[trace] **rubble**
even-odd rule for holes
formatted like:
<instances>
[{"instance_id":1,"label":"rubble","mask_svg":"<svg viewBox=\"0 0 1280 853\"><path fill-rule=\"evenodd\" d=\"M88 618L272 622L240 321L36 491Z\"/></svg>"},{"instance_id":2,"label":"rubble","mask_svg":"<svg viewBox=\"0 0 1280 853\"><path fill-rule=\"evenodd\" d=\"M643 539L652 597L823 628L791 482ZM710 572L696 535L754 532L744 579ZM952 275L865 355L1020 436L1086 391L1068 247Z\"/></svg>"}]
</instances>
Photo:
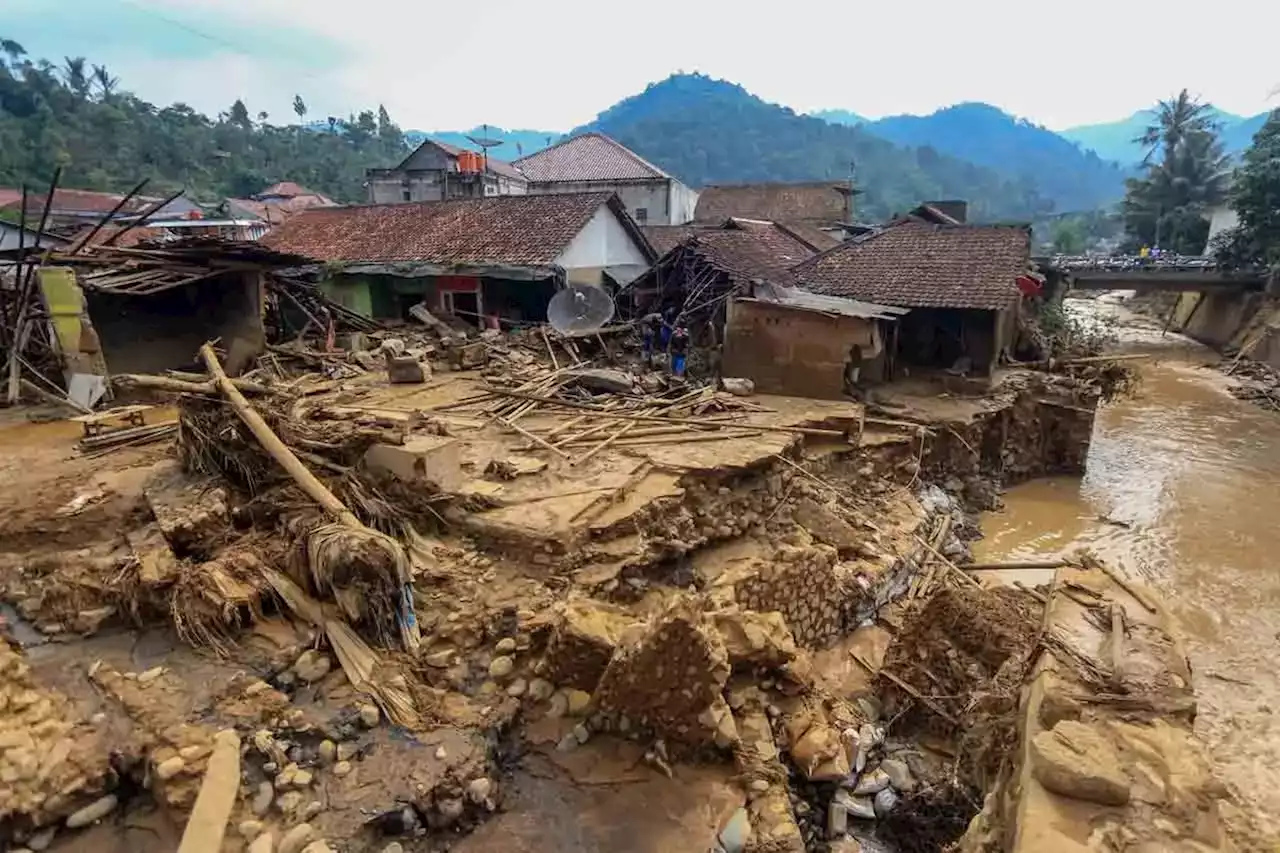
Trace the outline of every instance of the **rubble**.
<instances>
[{"instance_id":1,"label":"rubble","mask_svg":"<svg viewBox=\"0 0 1280 853\"><path fill-rule=\"evenodd\" d=\"M181 667L93 664L92 687L131 722L129 750L148 797L180 817L192 811L220 729L235 726L246 740L229 827L247 849L302 852L339 837L378 851L425 836L449 844L507 808L512 768L528 751L587 762L620 744L634 752L630 771L679 782L691 766L724 767L739 798L705 841L728 851L842 850L860 830L942 821L951 841L976 809L916 758L915 739L940 738L963 758L965 797L987 788L993 759L1012 749L1012 715L1032 657L1038 602L1022 591L979 591L946 566L962 546L958 504L923 488L956 477L966 498L999 468L1015 478L1078 465L1098 394L1066 377L1022 376L983 399L981 412L957 420L885 415L853 405L755 396L750 382L726 378L721 390L644 371L622 346L542 336L535 330L479 336L428 314L417 327L347 329L344 351L315 336L273 346L231 385L288 453L334 500L318 498L223 390L199 374L180 381L177 460L151 476L113 550L77 558L83 585L69 584L71 559L26 566L12 596L42 623L163 625L245 674L197 703ZM51 697L52 716L77 734L70 746L33 733L36 756L67 749L95 771L30 790L15 786L4 820L64 822L87 807L129 810L104 742ZM815 668L816 653L840 654L855 631L874 620L893 626L894 644L862 694L838 694Z\"/></svg>"}]
</instances>

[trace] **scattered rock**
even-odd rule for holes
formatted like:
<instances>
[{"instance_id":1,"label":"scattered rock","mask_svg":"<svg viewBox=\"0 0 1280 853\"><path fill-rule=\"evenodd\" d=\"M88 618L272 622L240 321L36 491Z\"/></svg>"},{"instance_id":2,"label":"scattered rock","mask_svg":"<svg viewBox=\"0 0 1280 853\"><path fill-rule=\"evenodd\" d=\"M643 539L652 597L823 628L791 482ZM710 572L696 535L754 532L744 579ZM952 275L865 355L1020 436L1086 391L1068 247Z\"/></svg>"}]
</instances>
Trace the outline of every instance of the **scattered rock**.
<instances>
[{"instance_id":1,"label":"scattered rock","mask_svg":"<svg viewBox=\"0 0 1280 853\"><path fill-rule=\"evenodd\" d=\"M344 777L350 773L352 769L352 765L349 761L341 760L334 764L332 770L332 774L336 777L340 778Z\"/></svg>"},{"instance_id":2,"label":"scattered rock","mask_svg":"<svg viewBox=\"0 0 1280 853\"><path fill-rule=\"evenodd\" d=\"M912 791L916 784L906 761L899 759L884 759L878 768L886 773L893 788L899 791L908 792Z\"/></svg>"},{"instance_id":3,"label":"scattered rock","mask_svg":"<svg viewBox=\"0 0 1280 853\"><path fill-rule=\"evenodd\" d=\"M635 379L633 375L622 370L603 368L586 368L569 372L569 378L583 387L616 394L629 394L634 391Z\"/></svg>"},{"instance_id":4,"label":"scattered rock","mask_svg":"<svg viewBox=\"0 0 1280 853\"><path fill-rule=\"evenodd\" d=\"M1130 800L1130 781L1122 770L1116 749L1108 739L1094 727L1073 720L1064 720L1057 723L1052 730L1040 732L1031 741L1032 776L1048 790L1068 797L1106 805L1123 805Z\"/></svg>"},{"instance_id":5,"label":"scattered rock","mask_svg":"<svg viewBox=\"0 0 1280 853\"><path fill-rule=\"evenodd\" d=\"M569 716L574 717L582 716L589 708L591 701L591 694L584 691L570 688L564 691L566 702L566 712Z\"/></svg>"},{"instance_id":6,"label":"scattered rock","mask_svg":"<svg viewBox=\"0 0 1280 853\"><path fill-rule=\"evenodd\" d=\"M36 853L41 853L49 847L53 840L56 834L57 828L51 826L32 835L27 841L27 847Z\"/></svg>"},{"instance_id":7,"label":"scattered rock","mask_svg":"<svg viewBox=\"0 0 1280 853\"><path fill-rule=\"evenodd\" d=\"M797 652L794 640L781 613L775 612L763 613L732 608L712 614L715 626L723 641L731 663L735 666L744 665L770 667L780 667L788 663L796 657Z\"/></svg>"},{"instance_id":8,"label":"scattered rock","mask_svg":"<svg viewBox=\"0 0 1280 853\"><path fill-rule=\"evenodd\" d=\"M768 790L770 786L768 781L764 779L755 779L749 784L749 790L755 793L762 793Z\"/></svg>"},{"instance_id":9,"label":"scattered rock","mask_svg":"<svg viewBox=\"0 0 1280 853\"><path fill-rule=\"evenodd\" d=\"M885 788L876 794L873 801L874 812L877 817L882 819L888 815L896 806L899 800L898 796L892 788Z\"/></svg>"},{"instance_id":10,"label":"scattered rock","mask_svg":"<svg viewBox=\"0 0 1280 853\"><path fill-rule=\"evenodd\" d=\"M302 853L332 853L332 848L322 839L311 842L303 849Z\"/></svg>"},{"instance_id":11,"label":"scattered rock","mask_svg":"<svg viewBox=\"0 0 1280 853\"><path fill-rule=\"evenodd\" d=\"M311 771L303 769L298 769L293 772L291 782L294 787L300 788L304 788L310 785L313 780L313 775Z\"/></svg>"},{"instance_id":12,"label":"scattered rock","mask_svg":"<svg viewBox=\"0 0 1280 853\"><path fill-rule=\"evenodd\" d=\"M311 801L303 808L300 814L300 819L305 822L309 821L319 815L324 809L323 803L319 801Z\"/></svg>"},{"instance_id":13,"label":"scattered rock","mask_svg":"<svg viewBox=\"0 0 1280 853\"><path fill-rule=\"evenodd\" d=\"M500 655L509 655L515 651L517 644L514 638L507 637L498 641L495 647L495 652Z\"/></svg>"},{"instance_id":14,"label":"scattered rock","mask_svg":"<svg viewBox=\"0 0 1280 853\"><path fill-rule=\"evenodd\" d=\"M392 841L385 846L380 853L404 853L403 845L397 841Z\"/></svg>"},{"instance_id":15,"label":"scattered rock","mask_svg":"<svg viewBox=\"0 0 1280 853\"><path fill-rule=\"evenodd\" d=\"M551 682L541 678L534 678L529 682L528 689L528 696L535 701L545 701L551 697L555 691L555 687Z\"/></svg>"},{"instance_id":16,"label":"scattered rock","mask_svg":"<svg viewBox=\"0 0 1280 853\"><path fill-rule=\"evenodd\" d=\"M750 379L746 378L722 377L721 382L723 390L732 395L742 397L751 396L754 392L754 382Z\"/></svg>"},{"instance_id":17,"label":"scattered rock","mask_svg":"<svg viewBox=\"0 0 1280 853\"><path fill-rule=\"evenodd\" d=\"M426 382L428 376L427 367L412 356L398 356L386 355L386 366L389 382L393 384L413 384Z\"/></svg>"},{"instance_id":18,"label":"scattered rock","mask_svg":"<svg viewBox=\"0 0 1280 853\"><path fill-rule=\"evenodd\" d=\"M155 766L154 772L157 777L162 780L168 780L181 773L186 768L186 763L181 756L174 756L161 762Z\"/></svg>"},{"instance_id":19,"label":"scattered rock","mask_svg":"<svg viewBox=\"0 0 1280 853\"><path fill-rule=\"evenodd\" d=\"M443 746L439 746L435 751L434 755L436 759L440 761L444 761L448 756L447 749Z\"/></svg>"},{"instance_id":20,"label":"scattered rock","mask_svg":"<svg viewBox=\"0 0 1280 853\"><path fill-rule=\"evenodd\" d=\"M164 666L157 666L138 674L137 679L138 683L143 685L148 684L154 681L164 674L166 670Z\"/></svg>"},{"instance_id":21,"label":"scattered rock","mask_svg":"<svg viewBox=\"0 0 1280 853\"><path fill-rule=\"evenodd\" d=\"M481 804L485 803L492 792L493 784L489 778L485 777L480 777L471 781L468 785L467 792L468 796L474 803Z\"/></svg>"},{"instance_id":22,"label":"scattered rock","mask_svg":"<svg viewBox=\"0 0 1280 853\"><path fill-rule=\"evenodd\" d=\"M621 608L588 599L572 599L561 607L558 621L548 642L544 659L546 677L555 684L587 691L594 691L610 660L620 637L627 626L635 622L635 618Z\"/></svg>"},{"instance_id":23,"label":"scattered rock","mask_svg":"<svg viewBox=\"0 0 1280 853\"><path fill-rule=\"evenodd\" d=\"M267 830L255 838L248 848L248 853L273 853L275 845L274 834Z\"/></svg>"},{"instance_id":24,"label":"scattered rock","mask_svg":"<svg viewBox=\"0 0 1280 853\"><path fill-rule=\"evenodd\" d=\"M271 807L275 794L274 787L270 781L264 781L259 784L257 792L254 797L251 806L253 813L260 817L266 815Z\"/></svg>"},{"instance_id":25,"label":"scattered rock","mask_svg":"<svg viewBox=\"0 0 1280 853\"><path fill-rule=\"evenodd\" d=\"M509 685L506 691L508 695L514 698L518 698L524 695L527 690L527 682L522 678L517 678Z\"/></svg>"},{"instance_id":26,"label":"scattered rock","mask_svg":"<svg viewBox=\"0 0 1280 853\"><path fill-rule=\"evenodd\" d=\"M440 669L447 668L452 665L456 651L450 647L427 655L423 658L424 662L429 666Z\"/></svg>"},{"instance_id":27,"label":"scattered rock","mask_svg":"<svg viewBox=\"0 0 1280 853\"><path fill-rule=\"evenodd\" d=\"M583 723L579 723L572 729L572 734L579 744L585 744L590 738L590 731Z\"/></svg>"},{"instance_id":28,"label":"scattered rock","mask_svg":"<svg viewBox=\"0 0 1280 853\"><path fill-rule=\"evenodd\" d=\"M328 656L316 650L307 650L299 657L293 666L293 670L303 682L310 683L318 681L328 674L331 668L331 662Z\"/></svg>"},{"instance_id":29,"label":"scattered rock","mask_svg":"<svg viewBox=\"0 0 1280 853\"><path fill-rule=\"evenodd\" d=\"M116 795L109 794L71 814L66 820L65 825L70 829L82 828L92 824L109 814L116 808L118 801Z\"/></svg>"},{"instance_id":30,"label":"scattered rock","mask_svg":"<svg viewBox=\"0 0 1280 853\"><path fill-rule=\"evenodd\" d=\"M446 826L451 824L460 818L464 812L465 804L461 799L451 798L438 800L436 806L437 811Z\"/></svg>"},{"instance_id":31,"label":"scattered rock","mask_svg":"<svg viewBox=\"0 0 1280 853\"><path fill-rule=\"evenodd\" d=\"M751 826L746 808L738 808L719 831L718 840L720 846L724 853L741 853L745 849L751 833Z\"/></svg>"},{"instance_id":32,"label":"scattered rock","mask_svg":"<svg viewBox=\"0 0 1280 853\"><path fill-rule=\"evenodd\" d=\"M856 796L869 796L874 795L887 788L891 785L891 778L881 766L862 774L851 792Z\"/></svg>"},{"instance_id":33,"label":"scattered rock","mask_svg":"<svg viewBox=\"0 0 1280 853\"><path fill-rule=\"evenodd\" d=\"M501 679L510 675L514 669L514 662L513 658L507 655L502 655L494 658L490 664L488 669L490 676L496 679Z\"/></svg>"},{"instance_id":34,"label":"scattered rock","mask_svg":"<svg viewBox=\"0 0 1280 853\"><path fill-rule=\"evenodd\" d=\"M279 796L276 805L283 814L288 815L292 815L296 813L303 803L304 797L302 793L295 791L289 791Z\"/></svg>"},{"instance_id":35,"label":"scattered rock","mask_svg":"<svg viewBox=\"0 0 1280 853\"><path fill-rule=\"evenodd\" d=\"M848 809L838 799L833 798L828 807L827 830L827 838L832 839L842 836L848 831Z\"/></svg>"},{"instance_id":36,"label":"scattered rock","mask_svg":"<svg viewBox=\"0 0 1280 853\"><path fill-rule=\"evenodd\" d=\"M317 755L318 759L321 763L326 765L334 762L337 752L337 745L331 740L325 739L317 746Z\"/></svg>"},{"instance_id":37,"label":"scattered rock","mask_svg":"<svg viewBox=\"0 0 1280 853\"><path fill-rule=\"evenodd\" d=\"M307 823L301 823L285 834L281 839L276 853L300 853L314 838L315 832L312 826Z\"/></svg>"},{"instance_id":38,"label":"scattered rock","mask_svg":"<svg viewBox=\"0 0 1280 853\"><path fill-rule=\"evenodd\" d=\"M356 754L359 750L359 746L354 743L345 742L339 744L337 748L336 757L338 761L350 761Z\"/></svg>"},{"instance_id":39,"label":"scattered rock","mask_svg":"<svg viewBox=\"0 0 1280 853\"><path fill-rule=\"evenodd\" d=\"M378 708L374 705L365 703L359 706L358 713L361 724L370 729L375 728L379 723L381 718L381 714Z\"/></svg>"},{"instance_id":40,"label":"scattered rock","mask_svg":"<svg viewBox=\"0 0 1280 853\"><path fill-rule=\"evenodd\" d=\"M238 827L239 834L248 841L251 841L259 836L263 831L265 827L262 821L254 820L247 820L240 823Z\"/></svg>"},{"instance_id":41,"label":"scattered rock","mask_svg":"<svg viewBox=\"0 0 1280 853\"><path fill-rule=\"evenodd\" d=\"M860 819L870 820L876 817L873 799L866 797L856 797L842 789L837 791L833 799L838 799L844 807L849 816Z\"/></svg>"}]
</instances>

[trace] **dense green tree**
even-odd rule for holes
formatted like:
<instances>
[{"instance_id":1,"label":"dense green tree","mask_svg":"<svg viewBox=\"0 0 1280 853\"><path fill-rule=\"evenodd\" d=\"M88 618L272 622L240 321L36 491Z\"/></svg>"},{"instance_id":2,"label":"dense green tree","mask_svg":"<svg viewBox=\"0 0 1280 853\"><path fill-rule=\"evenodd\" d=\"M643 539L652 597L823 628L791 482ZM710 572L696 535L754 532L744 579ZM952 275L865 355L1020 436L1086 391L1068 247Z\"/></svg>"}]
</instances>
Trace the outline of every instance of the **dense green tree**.
<instances>
[{"instance_id":1,"label":"dense green tree","mask_svg":"<svg viewBox=\"0 0 1280 853\"><path fill-rule=\"evenodd\" d=\"M1235 176L1229 200L1239 219L1239 225L1222 235L1213 248L1221 261L1231 264L1263 264L1280 265L1280 108L1271 112L1267 120L1255 136L1252 145L1245 153L1240 167Z\"/></svg>"},{"instance_id":2,"label":"dense green tree","mask_svg":"<svg viewBox=\"0 0 1280 853\"><path fill-rule=\"evenodd\" d=\"M1146 245L1185 254L1199 254L1204 248L1208 230L1207 216L1211 208L1225 201L1229 178L1229 162L1213 118L1213 107L1192 98L1184 90L1175 97L1158 103L1155 109L1155 120L1134 141L1147 149L1145 174L1126 181L1126 195L1121 206L1130 250Z\"/></svg>"},{"instance_id":3,"label":"dense green tree","mask_svg":"<svg viewBox=\"0 0 1280 853\"><path fill-rule=\"evenodd\" d=\"M1078 218L1063 218L1056 222L1051 231L1051 248L1054 253L1068 255L1080 255L1087 249L1087 237L1083 223Z\"/></svg>"},{"instance_id":4,"label":"dense green tree","mask_svg":"<svg viewBox=\"0 0 1280 853\"><path fill-rule=\"evenodd\" d=\"M124 191L144 176L152 180L146 192L154 194L185 187L194 198L213 205L228 197L252 194L277 181L292 180L343 201L362 201L364 173L368 167L392 165L405 155L403 135L384 109L365 111L347 121L333 119L327 132L271 125L263 112L255 123L245 103L239 99L225 115L212 119L181 103L159 108L121 89L117 78L105 67L78 57L67 57L61 66L30 59L20 44L0 38L0 186L28 185L37 191L46 184L55 165L64 166L63 186L108 191ZM300 95L293 104L300 120L307 114Z\"/></svg>"}]
</instances>

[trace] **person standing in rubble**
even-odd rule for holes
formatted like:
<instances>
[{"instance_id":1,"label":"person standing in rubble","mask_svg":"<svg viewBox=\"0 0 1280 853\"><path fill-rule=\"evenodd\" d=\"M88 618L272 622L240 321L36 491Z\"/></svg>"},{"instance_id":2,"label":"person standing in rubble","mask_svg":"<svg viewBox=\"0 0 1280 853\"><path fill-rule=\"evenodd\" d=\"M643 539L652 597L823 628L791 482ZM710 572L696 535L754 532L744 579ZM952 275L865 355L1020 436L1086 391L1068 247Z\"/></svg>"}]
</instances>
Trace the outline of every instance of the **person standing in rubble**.
<instances>
[{"instance_id":1,"label":"person standing in rubble","mask_svg":"<svg viewBox=\"0 0 1280 853\"><path fill-rule=\"evenodd\" d=\"M659 331L663 324L663 319L661 314L657 312L652 312L641 318L640 323L643 345L643 351L645 363L648 368L652 368L655 341L659 335Z\"/></svg>"},{"instance_id":2,"label":"person standing in rubble","mask_svg":"<svg viewBox=\"0 0 1280 853\"><path fill-rule=\"evenodd\" d=\"M863 399L863 393L859 383L863 359L862 348L855 344L850 347L847 361L845 365L844 380L844 392L858 402Z\"/></svg>"},{"instance_id":3,"label":"person standing in rubble","mask_svg":"<svg viewBox=\"0 0 1280 853\"><path fill-rule=\"evenodd\" d=\"M686 327L680 325L671 330L670 345L672 374L678 378L683 378L685 372L687 351L689 339L689 333Z\"/></svg>"}]
</instances>

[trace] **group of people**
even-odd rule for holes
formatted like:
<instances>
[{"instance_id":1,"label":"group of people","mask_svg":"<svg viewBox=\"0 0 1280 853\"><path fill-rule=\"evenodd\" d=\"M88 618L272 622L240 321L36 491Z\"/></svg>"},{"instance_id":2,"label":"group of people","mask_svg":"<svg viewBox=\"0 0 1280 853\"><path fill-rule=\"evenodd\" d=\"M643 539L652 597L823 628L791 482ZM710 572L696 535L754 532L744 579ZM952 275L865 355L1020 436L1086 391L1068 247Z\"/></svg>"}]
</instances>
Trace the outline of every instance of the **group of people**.
<instances>
[{"instance_id":1,"label":"group of people","mask_svg":"<svg viewBox=\"0 0 1280 853\"><path fill-rule=\"evenodd\" d=\"M641 318L640 323L645 361L648 366L652 368L655 349L669 353L670 357L669 362L672 374L677 377L685 376L687 354L689 343L689 330L679 322L679 317L674 309L668 309L665 313L653 312Z\"/></svg>"}]
</instances>

